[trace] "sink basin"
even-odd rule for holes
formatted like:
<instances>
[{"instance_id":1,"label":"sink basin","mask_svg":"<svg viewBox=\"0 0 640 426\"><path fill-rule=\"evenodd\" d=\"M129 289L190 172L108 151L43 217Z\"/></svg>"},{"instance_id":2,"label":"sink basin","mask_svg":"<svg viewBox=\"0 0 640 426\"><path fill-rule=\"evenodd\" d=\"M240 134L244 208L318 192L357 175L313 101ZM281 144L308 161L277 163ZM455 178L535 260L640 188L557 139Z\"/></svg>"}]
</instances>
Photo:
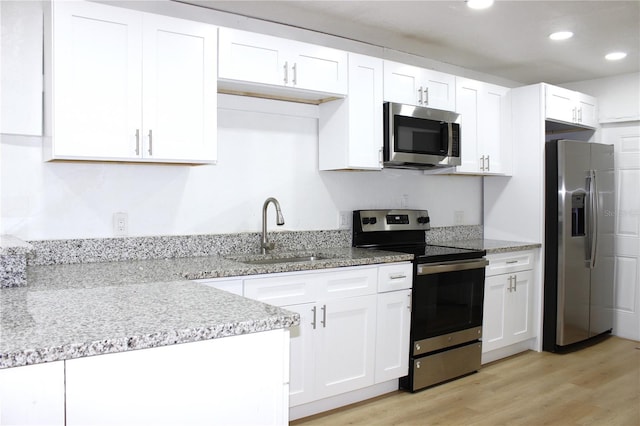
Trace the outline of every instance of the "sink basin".
<instances>
[{"instance_id":1,"label":"sink basin","mask_svg":"<svg viewBox=\"0 0 640 426\"><path fill-rule=\"evenodd\" d=\"M320 256L316 255L311 255L309 256L281 257L282 258L267 258L255 259L239 260L240 262L248 264L269 264L286 263L303 262L314 261L318 260L327 259L327 257Z\"/></svg>"}]
</instances>

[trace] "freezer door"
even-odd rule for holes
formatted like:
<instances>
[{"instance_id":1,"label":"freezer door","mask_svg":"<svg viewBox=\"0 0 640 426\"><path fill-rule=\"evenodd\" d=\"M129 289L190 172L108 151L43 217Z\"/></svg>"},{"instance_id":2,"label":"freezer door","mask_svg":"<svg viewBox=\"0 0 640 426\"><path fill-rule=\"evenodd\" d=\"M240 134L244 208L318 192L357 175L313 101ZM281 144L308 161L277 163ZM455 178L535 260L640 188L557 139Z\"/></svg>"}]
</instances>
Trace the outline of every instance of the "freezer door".
<instances>
[{"instance_id":1,"label":"freezer door","mask_svg":"<svg viewBox=\"0 0 640 426\"><path fill-rule=\"evenodd\" d=\"M590 276L591 272L589 261L591 248L589 231L592 217L589 213L590 200L589 195L591 168L589 143L561 139L558 143L558 259L556 344L563 346L589 338L590 294Z\"/></svg>"},{"instance_id":2,"label":"freezer door","mask_svg":"<svg viewBox=\"0 0 640 426\"><path fill-rule=\"evenodd\" d=\"M593 206L597 213L593 222L596 227L593 231L592 248L593 254L591 274L590 315L590 337L613 329L613 301L614 259L615 203L614 181L615 177L613 145L591 144L591 168L593 175L593 188L596 193Z\"/></svg>"}]
</instances>

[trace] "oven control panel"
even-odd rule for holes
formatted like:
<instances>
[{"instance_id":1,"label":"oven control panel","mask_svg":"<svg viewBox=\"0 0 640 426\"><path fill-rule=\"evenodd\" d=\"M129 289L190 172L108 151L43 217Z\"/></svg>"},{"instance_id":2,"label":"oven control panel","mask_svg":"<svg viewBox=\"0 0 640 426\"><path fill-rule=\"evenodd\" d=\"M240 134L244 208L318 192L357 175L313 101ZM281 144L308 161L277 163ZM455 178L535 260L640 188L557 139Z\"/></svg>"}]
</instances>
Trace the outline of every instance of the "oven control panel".
<instances>
[{"instance_id":1,"label":"oven control panel","mask_svg":"<svg viewBox=\"0 0 640 426\"><path fill-rule=\"evenodd\" d=\"M430 229L430 221L428 211L424 210L418 210L399 209L395 210L359 210L353 212L353 216L354 230L363 232L382 231L413 230L426 230Z\"/></svg>"}]
</instances>

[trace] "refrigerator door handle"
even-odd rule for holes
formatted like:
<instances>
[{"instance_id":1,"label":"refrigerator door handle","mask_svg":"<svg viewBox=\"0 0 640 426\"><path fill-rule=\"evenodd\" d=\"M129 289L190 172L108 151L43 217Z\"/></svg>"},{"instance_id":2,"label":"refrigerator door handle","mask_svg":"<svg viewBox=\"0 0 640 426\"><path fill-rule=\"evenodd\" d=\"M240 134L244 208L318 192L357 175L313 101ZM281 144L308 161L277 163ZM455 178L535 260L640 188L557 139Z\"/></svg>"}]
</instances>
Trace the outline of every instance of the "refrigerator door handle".
<instances>
[{"instance_id":1,"label":"refrigerator door handle","mask_svg":"<svg viewBox=\"0 0 640 426\"><path fill-rule=\"evenodd\" d=\"M595 268L596 264L598 236L598 208L599 206L597 184L597 178L595 170L590 170L589 175L589 196L590 200L589 205L589 211L590 227L589 231L590 251L589 268L591 269Z\"/></svg>"}]
</instances>

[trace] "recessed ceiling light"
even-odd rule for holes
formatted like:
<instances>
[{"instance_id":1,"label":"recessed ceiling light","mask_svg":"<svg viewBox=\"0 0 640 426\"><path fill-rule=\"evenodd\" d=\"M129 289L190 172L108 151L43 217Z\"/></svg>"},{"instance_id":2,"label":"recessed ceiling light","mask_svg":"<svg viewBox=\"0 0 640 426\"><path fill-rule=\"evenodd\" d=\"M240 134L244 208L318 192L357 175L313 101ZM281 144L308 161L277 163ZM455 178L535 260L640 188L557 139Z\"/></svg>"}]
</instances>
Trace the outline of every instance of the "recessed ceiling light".
<instances>
[{"instance_id":1,"label":"recessed ceiling light","mask_svg":"<svg viewBox=\"0 0 640 426\"><path fill-rule=\"evenodd\" d=\"M605 57L605 59L612 61L620 60L626 57L628 55L624 52L614 52L607 54Z\"/></svg>"},{"instance_id":2,"label":"recessed ceiling light","mask_svg":"<svg viewBox=\"0 0 640 426\"><path fill-rule=\"evenodd\" d=\"M569 38L573 37L573 32L569 31L559 31L553 33L549 35L549 38L556 41L569 39Z\"/></svg>"},{"instance_id":3,"label":"recessed ceiling light","mask_svg":"<svg viewBox=\"0 0 640 426\"><path fill-rule=\"evenodd\" d=\"M493 5L494 1L495 0L467 0L467 3L466 1L468 7L474 9L483 9L488 8Z\"/></svg>"}]
</instances>

